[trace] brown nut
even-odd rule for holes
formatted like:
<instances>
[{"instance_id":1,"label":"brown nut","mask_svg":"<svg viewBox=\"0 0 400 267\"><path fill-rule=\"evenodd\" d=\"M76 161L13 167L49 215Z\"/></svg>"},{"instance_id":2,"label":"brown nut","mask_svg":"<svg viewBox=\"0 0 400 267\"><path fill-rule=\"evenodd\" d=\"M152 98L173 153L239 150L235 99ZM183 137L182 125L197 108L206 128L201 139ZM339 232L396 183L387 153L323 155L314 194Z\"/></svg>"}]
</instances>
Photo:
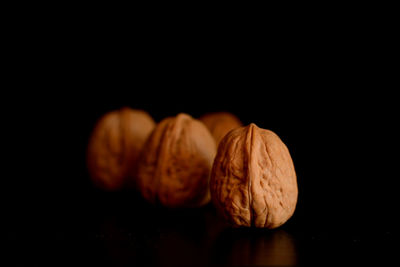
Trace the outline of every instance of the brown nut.
<instances>
[{"instance_id":1,"label":"brown nut","mask_svg":"<svg viewBox=\"0 0 400 267\"><path fill-rule=\"evenodd\" d=\"M217 145L218 145L224 136L230 131L236 128L243 126L240 120L234 115L230 113L226 112L216 112L214 113L210 113L206 114L199 118L207 127L210 131L216 141Z\"/></svg>"},{"instance_id":2,"label":"brown nut","mask_svg":"<svg viewBox=\"0 0 400 267\"><path fill-rule=\"evenodd\" d=\"M286 222L294 212L298 196L297 179L292 159L286 146L276 134L271 131L259 128L254 123L250 125L236 129L227 134L221 142L215 159L211 176L210 187L213 202L220 213L235 226L253 226L261 228L276 228Z\"/></svg>"},{"instance_id":3,"label":"brown nut","mask_svg":"<svg viewBox=\"0 0 400 267\"><path fill-rule=\"evenodd\" d=\"M139 163L138 170L138 182L139 188L144 198L153 203L159 203L164 206L169 207L191 207L204 205L210 201L209 186L209 180L211 169L216 152L216 146L213 138L204 124L188 115L182 113L174 117L170 117L163 120L158 124L148 139L143 149Z\"/></svg>"},{"instance_id":4,"label":"brown nut","mask_svg":"<svg viewBox=\"0 0 400 267\"><path fill-rule=\"evenodd\" d=\"M111 190L115 190L120 188L133 179L138 157L147 138L155 126L155 122L147 112L140 110L136 110L125 107L119 110L113 111L106 114L98 121L94 129L88 144L87 162L89 173L94 183L104 189Z\"/></svg>"}]
</instances>

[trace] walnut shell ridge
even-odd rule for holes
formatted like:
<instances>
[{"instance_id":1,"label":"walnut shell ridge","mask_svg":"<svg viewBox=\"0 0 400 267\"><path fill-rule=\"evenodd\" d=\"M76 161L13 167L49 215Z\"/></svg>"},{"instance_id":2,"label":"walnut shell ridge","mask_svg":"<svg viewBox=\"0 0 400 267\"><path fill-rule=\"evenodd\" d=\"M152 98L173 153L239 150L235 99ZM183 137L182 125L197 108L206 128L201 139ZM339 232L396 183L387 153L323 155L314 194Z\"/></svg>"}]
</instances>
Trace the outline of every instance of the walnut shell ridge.
<instances>
[{"instance_id":1,"label":"walnut shell ridge","mask_svg":"<svg viewBox=\"0 0 400 267\"><path fill-rule=\"evenodd\" d=\"M138 168L138 186L144 198L150 202L160 204L167 207L194 207L206 204L210 201L209 184L210 173L216 152L216 146L213 138L204 124L188 115L180 112L176 117L170 117L166 118L159 123L154 130L144 146Z\"/></svg>"},{"instance_id":2,"label":"walnut shell ridge","mask_svg":"<svg viewBox=\"0 0 400 267\"><path fill-rule=\"evenodd\" d=\"M236 128L243 126L240 120L234 115L228 112L216 112L212 113L208 113L204 115L199 118L207 127L210 131L216 141L217 146L224 136L230 131Z\"/></svg>"},{"instance_id":3,"label":"walnut shell ridge","mask_svg":"<svg viewBox=\"0 0 400 267\"><path fill-rule=\"evenodd\" d=\"M100 118L93 131L89 141L87 153L87 165L90 176L93 182L100 187L107 190L116 190L121 188L126 185L130 185L134 184L134 179L138 157L147 138L155 127L155 123L151 116L146 112L141 110L136 110L126 107L119 110L111 111Z\"/></svg>"},{"instance_id":4,"label":"walnut shell ridge","mask_svg":"<svg viewBox=\"0 0 400 267\"><path fill-rule=\"evenodd\" d=\"M297 179L292 159L286 146L276 134L271 131L259 128L254 123L234 130L226 135L221 142L214 162L211 176L210 187L213 202L218 211L234 226L242 226L264 228L276 228L286 222L294 213L297 201L298 194Z\"/></svg>"}]
</instances>

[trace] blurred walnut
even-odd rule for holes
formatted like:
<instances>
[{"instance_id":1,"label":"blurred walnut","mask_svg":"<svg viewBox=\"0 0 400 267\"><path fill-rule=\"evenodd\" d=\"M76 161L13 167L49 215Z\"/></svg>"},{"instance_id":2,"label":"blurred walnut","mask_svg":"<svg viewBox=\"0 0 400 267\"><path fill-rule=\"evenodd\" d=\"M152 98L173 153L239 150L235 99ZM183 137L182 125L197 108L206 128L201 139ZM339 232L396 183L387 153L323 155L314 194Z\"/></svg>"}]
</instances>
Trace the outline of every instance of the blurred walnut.
<instances>
[{"instance_id":1,"label":"blurred walnut","mask_svg":"<svg viewBox=\"0 0 400 267\"><path fill-rule=\"evenodd\" d=\"M94 129L88 145L87 163L89 172L92 179L98 186L108 190L115 190L120 188L130 182L133 178L138 157L144 143L155 126L155 122L147 112L128 108L122 108L122 109L105 114L98 122Z\"/></svg>"},{"instance_id":2,"label":"blurred walnut","mask_svg":"<svg viewBox=\"0 0 400 267\"><path fill-rule=\"evenodd\" d=\"M234 129L242 126L241 122L237 117L230 113L226 112L217 112L213 113L210 113L206 114L199 118L207 127L209 129L213 136L216 141L217 145L218 145L222 138L230 131Z\"/></svg>"},{"instance_id":3,"label":"blurred walnut","mask_svg":"<svg viewBox=\"0 0 400 267\"><path fill-rule=\"evenodd\" d=\"M298 192L296 175L293 163L288 149L276 134L271 131L258 128L254 123L248 126L239 128L228 133L221 142L215 159L211 176L210 187L212 199L218 211L235 226L249 226L275 228L286 222L294 212L297 201Z\"/></svg>"},{"instance_id":4,"label":"blurred walnut","mask_svg":"<svg viewBox=\"0 0 400 267\"><path fill-rule=\"evenodd\" d=\"M143 149L139 163L138 170L138 184L144 198L153 203L159 203L168 207L191 207L204 205L210 201L209 186L209 178L212 165L216 152L216 146L213 138L204 124L188 115L182 113L174 117L170 117L163 120L158 124L148 139Z\"/></svg>"}]
</instances>

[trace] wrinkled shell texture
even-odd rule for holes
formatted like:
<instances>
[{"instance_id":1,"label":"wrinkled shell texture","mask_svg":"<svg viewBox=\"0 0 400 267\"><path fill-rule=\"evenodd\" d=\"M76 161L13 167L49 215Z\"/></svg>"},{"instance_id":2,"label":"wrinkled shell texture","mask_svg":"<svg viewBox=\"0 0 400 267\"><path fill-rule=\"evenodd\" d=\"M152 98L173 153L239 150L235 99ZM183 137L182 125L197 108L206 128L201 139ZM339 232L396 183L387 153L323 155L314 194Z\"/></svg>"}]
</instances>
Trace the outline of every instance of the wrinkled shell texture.
<instances>
[{"instance_id":1,"label":"wrinkled shell texture","mask_svg":"<svg viewBox=\"0 0 400 267\"><path fill-rule=\"evenodd\" d=\"M216 146L213 138L204 124L188 115L182 113L175 117L170 117L165 119L158 124L145 144L138 168L138 184L141 192L144 198L153 203L159 203L164 206L171 207L192 207L204 205L210 201L209 184L209 179L214 157L216 153Z\"/></svg>"},{"instance_id":2,"label":"wrinkled shell texture","mask_svg":"<svg viewBox=\"0 0 400 267\"><path fill-rule=\"evenodd\" d=\"M210 113L203 115L200 119L207 127L210 131L216 141L217 145L221 141L224 136L230 131L239 127L243 126L241 122L237 117L230 113L226 112L216 112L214 113Z\"/></svg>"},{"instance_id":3,"label":"wrinkled shell texture","mask_svg":"<svg viewBox=\"0 0 400 267\"><path fill-rule=\"evenodd\" d=\"M104 115L97 123L89 140L87 158L88 169L91 177L95 184L107 190L115 190L120 188L125 185L128 181L133 179L138 158L142 148L147 138L155 127L155 123L148 113L140 110L135 110L128 108L122 108L122 109L110 112Z\"/></svg>"},{"instance_id":4,"label":"wrinkled shell texture","mask_svg":"<svg viewBox=\"0 0 400 267\"><path fill-rule=\"evenodd\" d=\"M294 212L298 196L297 179L293 163L289 152L286 146L276 134L271 131L259 128L254 123L248 126L239 128L232 131L221 141L213 167L210 184L212 199L218 211L231 223L235 226L252 226L262 228L276 228L286 222Z\"/></svg>"}]
</instances>

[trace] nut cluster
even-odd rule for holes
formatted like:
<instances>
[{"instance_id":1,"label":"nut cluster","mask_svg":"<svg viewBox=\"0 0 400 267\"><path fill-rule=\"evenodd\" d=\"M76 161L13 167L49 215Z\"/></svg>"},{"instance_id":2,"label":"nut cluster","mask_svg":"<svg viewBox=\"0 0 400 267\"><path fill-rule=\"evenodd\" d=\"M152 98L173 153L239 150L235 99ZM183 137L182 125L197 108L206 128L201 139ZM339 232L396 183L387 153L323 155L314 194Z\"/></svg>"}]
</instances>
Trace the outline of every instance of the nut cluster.
<instances>
[{"instance_id":1,"label":"nut cluster","mask_svg":"<svg viewBox=\"0 0 400 267\"><path fill-rule=\"evenodd\" d=\"M271 131L260 128L253 124L243 127L239 119L232 114L226 112L206 114L197 120L187 114L181 113L174 117L168 117L156 124L147 112L126 108L105 114L99 121L94 129L88 145L88 169L94 183L107 190L117 190L133 184L149 202L167 207L197 207L207 204L211 199L219 214L234 226L240 226L266 228L276 228L286 222L294 213L298 195L297 180L293 162L286 146L276 134Z\"/></svg>"}]
</instances>

